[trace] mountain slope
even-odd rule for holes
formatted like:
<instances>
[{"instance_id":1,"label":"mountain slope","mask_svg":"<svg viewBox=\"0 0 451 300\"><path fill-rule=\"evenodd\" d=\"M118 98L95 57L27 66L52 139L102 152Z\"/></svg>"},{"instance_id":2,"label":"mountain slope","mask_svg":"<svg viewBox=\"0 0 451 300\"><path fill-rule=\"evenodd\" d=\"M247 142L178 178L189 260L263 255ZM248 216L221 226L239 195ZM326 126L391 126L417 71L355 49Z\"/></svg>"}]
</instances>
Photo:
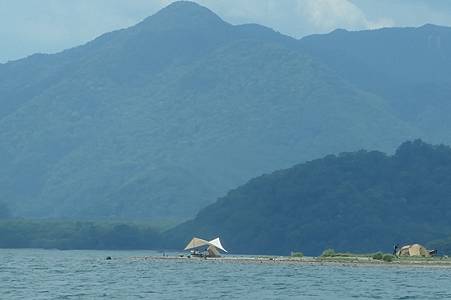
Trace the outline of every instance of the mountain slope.
<instances>
[{"instance_id":1,"label":"mountain slope","mask_svg":"<svg viewBox=\"0 0 451 300\"><path fill-rule=\"evenodd\" d=\"M321 61L336 72L342 77L356 86L386 99L397 116L418 128L429 141L451 143L447 133L451 128L451 122L448 116L451 109L451 51L451 28L432 25L428 24L418 28L387 28L369 31L350 32L343 30L337 30L329 34L308 36L299 41L300 48Z\"/></svg>"},{"instance_id":2,"label":"mountain slope","mask_svg":"<svg viewBox=\"0 0 451 300\"><path fill-rule=\"evenodd\" d=\"M363 151L328 156L253 179L201 211L194 220L182 224L166 233L170 247L181 248L184 241L195 235L207 238L220 235L223 240L225 247L234 253L288 254L292 251L300 251L312 255L319 255L325 248L334 248L340 251L359 251L364 252L389 251L395 243L425 242L451 234L451 203L449 199L451 192L451 148L444 146L434 146L418 141L403 143L392 157L376 151L370 152Z\"/></svg>"},{"instance_id":3,"label":"mountain slope","mask_svg":"<svg viewBox=\"0 0 451 300\"><path fill-rule=\"evenodd\" d=\"M258 25L231 26L207 9L191 2L176 2L133 27L106 34L85 45L52 55L36 55L0 66L0 199L7 204L13 215L25 217L88 218L187 218L231 188L254 176L326 154L368 148L390 151L403 140L428 134L407 119L399 117L390 100L349 80L330 65L300 46L300 42Z\"/></svg>"}]
</instances>

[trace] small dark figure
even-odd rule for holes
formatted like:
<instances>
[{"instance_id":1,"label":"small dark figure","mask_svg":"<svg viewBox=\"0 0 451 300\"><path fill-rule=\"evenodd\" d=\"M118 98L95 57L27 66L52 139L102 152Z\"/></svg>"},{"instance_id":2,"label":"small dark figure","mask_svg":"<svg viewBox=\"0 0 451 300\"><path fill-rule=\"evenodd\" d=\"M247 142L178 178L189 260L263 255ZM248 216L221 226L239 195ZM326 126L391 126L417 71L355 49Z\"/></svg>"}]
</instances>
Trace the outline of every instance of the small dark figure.
<instances>
[{"instance_id":1,"label":"small dark figure","mask_svg":"<svg viewBox=\"0 0 451 300\"><path fill-rule=\"evenodd\" d=\"M393 254L395 257L397 253L399 248L399 244L395 244L393 250Z\"/></svg>"},{"instance_id":2,"label":"small dark figure","mask_svg":"<svg viewBox=\"0 0 451 300\"><path fill-rule=\"evenodd\" d=\"M112 259L109 255L108 257L107 255L106 260L111 260Z\"/></svg>"}]
</instances>

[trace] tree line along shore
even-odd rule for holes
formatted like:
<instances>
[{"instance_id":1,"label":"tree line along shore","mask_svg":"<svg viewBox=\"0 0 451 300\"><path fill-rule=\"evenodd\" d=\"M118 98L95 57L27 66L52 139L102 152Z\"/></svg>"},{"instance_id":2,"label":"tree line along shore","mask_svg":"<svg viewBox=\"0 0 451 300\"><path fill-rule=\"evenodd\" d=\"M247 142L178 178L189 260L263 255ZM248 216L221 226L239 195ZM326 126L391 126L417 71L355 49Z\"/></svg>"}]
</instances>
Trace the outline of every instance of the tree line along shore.
<instances>
[{"instance_id":1,"label":"tree line along shore","mask_svg":"<svg viewBox=\"0 0 451 300\"><path fill-rule=\"evenodd\" d=\"M83 250L87 249L98 250L150 250L177 249L168 244L165 234L167 229L173 225L170 221L157 223L145 222L81 221L53 220L38 220L9 219L0 221L0 248L35 248L69 250ZM435 247L440 249L437 257L428 258L398 257L382 252L367 253L343 252L337 252L332 249L325 249L317 258L323 261L366 262L395 262L408 263L414 261L434 262L447 261L447 255L451 255L451 239L433 241L427 244L431 248ZM286 258L308 260L309 256L304 256L303 252L291 252L287 251Z\"/></svg>"}]
</instances>

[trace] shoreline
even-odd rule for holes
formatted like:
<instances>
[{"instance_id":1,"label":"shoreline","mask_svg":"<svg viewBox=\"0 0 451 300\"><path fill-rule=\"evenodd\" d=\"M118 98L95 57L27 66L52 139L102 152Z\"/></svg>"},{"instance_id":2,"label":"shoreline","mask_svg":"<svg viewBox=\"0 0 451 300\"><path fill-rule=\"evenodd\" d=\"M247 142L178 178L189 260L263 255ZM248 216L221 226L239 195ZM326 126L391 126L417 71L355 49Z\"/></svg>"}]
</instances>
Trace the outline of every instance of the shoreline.
<instances>
[{"instance_id":1,"label":"shoreline","mask_svg":"<svg viewBox=\"0 0 451 300\"><path fill-rule=\"evenodd\" d=\"M337 258L311 257L296 258L280 256L226 256L214 258L205 258L182 256L144 256L142 257L131 257L135 260L176 260L190 262L198 262L202 261L209 262L230 263L251 264L297 265L342 266L357 267L361 266L400 267L418 267L451 268L451 259L447 258L439 259L436 258L432 259L398 259L391 262L387 262L370 258L355 257Z\"/></svg>"}]
</instances>

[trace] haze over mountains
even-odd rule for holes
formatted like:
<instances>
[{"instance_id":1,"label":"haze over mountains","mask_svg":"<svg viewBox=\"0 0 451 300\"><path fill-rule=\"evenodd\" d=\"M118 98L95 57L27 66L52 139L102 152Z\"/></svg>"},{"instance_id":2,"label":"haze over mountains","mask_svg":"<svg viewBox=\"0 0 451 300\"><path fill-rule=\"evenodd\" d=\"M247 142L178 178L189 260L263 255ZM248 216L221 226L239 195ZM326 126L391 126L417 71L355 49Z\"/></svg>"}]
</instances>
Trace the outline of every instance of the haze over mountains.
<instances>
[{"instance_id":1,"label":"haze over mountains","mask_svg":"<svg viewBox=\"0 0 451 300\"><path fill-rule=\"evenodd\" d=\"M427 24L419 28L390 28L372 31L348 32L341 30L337 30L327 35L315 35L304 38L300 41L302 48L314 57L319 59L355 86L384 98L388 103L392 111L398 118L407 122L417 129L421 135L435 142L450 141L445 138L451 127L451 121L448 115L451 108L450 96L451 92L451 56L451 33L450 28Z\"/></svg>"},{"instance_id":2,"label":"haze over mountains","mask_svg":"<svg viewBox=\"0 0 451 300\"><path fill-rule=\"evenodd\" d=\"M406 139L420 137L428 141L449 143L451 82L451 29L429 25L418 28L399 28L357 32L335 31L327 35L310 36L298 41L258 25L231 26L207 9L191 2L176 2L133 27L106 34L85 45L52 55L39 54L0 66L0 198L15 216L49 218L111 218L115 219L164 218L185 219L229 190L255 176L328 154L361 149L377 149L389 152Z\"/></svg>"}]
</instances>

